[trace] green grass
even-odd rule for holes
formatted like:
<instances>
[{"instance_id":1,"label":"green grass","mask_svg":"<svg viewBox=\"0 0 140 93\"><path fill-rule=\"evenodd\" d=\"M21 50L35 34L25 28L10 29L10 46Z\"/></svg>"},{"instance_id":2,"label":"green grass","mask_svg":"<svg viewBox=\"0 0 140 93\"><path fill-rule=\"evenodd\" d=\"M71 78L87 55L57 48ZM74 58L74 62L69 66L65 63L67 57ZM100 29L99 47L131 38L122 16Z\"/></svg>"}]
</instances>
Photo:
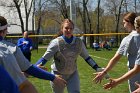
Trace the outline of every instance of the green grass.
<instances>
[{"instance_id":1,"label":"green grass","mask_svg":"<svg viewBox=\"0 0 140 93\"><path fill-rule=\"evenodd\" d=\"M102 85L109 81L106 80L105 78L102 83L103 84L94 84L96 83L92 82L93 76L94 78L93 74L95 71L80 57L78 57L77 64L78 64L78 68L80 79L80 83L81 93L128 93L128 86L127 81L122 83L123 84L118 85L117 87L110 90L104 90ZM92 49L88 49L88 51L90 55L101 67L105 67L110 59L111 58L112 58L116 51L116 49L114 49L111 51L104 50L100 51L95 51ZM127 72L127 68L126 63L127 65L127 59L126 57L122 57L120 61L116 65L109 73L112 78L116 78L121 76L122 75L126 72ZM35 86L38 89L39 93L52 93L51 87L50 86L49 81L39 79L31 77L29 79ZM46 49L39 49L38 51L36 50L32 51L32 63L34 63L45 53ZM51 63L50 60L46 65L49 69L50 72L50 67ZM67 93L66 91L65 93Z\"/></svg>"}]
</instances>

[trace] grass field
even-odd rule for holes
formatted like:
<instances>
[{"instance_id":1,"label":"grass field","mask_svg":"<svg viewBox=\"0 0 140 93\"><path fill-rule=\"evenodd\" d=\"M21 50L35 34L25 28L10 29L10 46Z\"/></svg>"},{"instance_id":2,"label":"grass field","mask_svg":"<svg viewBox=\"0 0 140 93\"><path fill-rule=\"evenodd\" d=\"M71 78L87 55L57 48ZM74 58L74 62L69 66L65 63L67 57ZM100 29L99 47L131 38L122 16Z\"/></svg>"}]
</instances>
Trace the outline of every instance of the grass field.
<instances>
[{"instance_id":1,"label":"grass field","mask_svg":"<svg viewBox=\"0 0 140 93\"><path fill-rule=\"evenodd\" d=\"M96 83L92 82L93 76L94 78L93 74L95 71L80 57L78 57L77 64L78 64L78 68L80 79L80 83L81 93L128 93L128 86L127 81L121 84L115 88L111 90L104 90L102 86L102 85L106 83L107 81L105 78L102 83L103 84L94 84ZM116 49L114 49L111 51L104 50L100 51L95 51L92 49L88 49L88 51L90 55L101 67L105 67L107 64L109 60L114 54L116 51ZM32 77L29 78L29 79L35 86L38 89L39 93L52 93L51 87L50 86L49 81L47 81L39 79ZM109 73L112 78L115 78L120 76L126 72L127 70L127 65L126 67L127 59L126 57L122 57L121 59L115 67ZM32 51L32 63L34 63L44 54L45 50L46 49L39 49L38 51L36 50ZM50 71L51 60L46 65ZM67 93L66 91L65 93Z\"/></svg>"}]
</instances>

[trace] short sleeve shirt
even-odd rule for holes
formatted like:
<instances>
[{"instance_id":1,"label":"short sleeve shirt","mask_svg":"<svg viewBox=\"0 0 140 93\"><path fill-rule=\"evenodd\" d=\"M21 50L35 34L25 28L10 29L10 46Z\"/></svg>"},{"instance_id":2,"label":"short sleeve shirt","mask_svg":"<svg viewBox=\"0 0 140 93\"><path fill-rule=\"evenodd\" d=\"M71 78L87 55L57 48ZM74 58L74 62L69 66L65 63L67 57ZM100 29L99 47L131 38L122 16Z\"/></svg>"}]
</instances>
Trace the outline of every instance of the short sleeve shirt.
<instances>
[{"instance_id":1,"label":"short sleeve shirt","mask_svg":"<svg viewBox=\"0 0 140 93\"><path fill-rule=\"evenodd\" d=\"M134 66L137 54L139 44L138 46L138 42L139 43L137 39L138 39L139 35L136 31L132 31L130 34L123 39L117 52L120 54L128 57L128 64L126 64L130 67L133 67Z\"/></svg>"},{"instance_id":2,"label":"short sleeve shirt","mask_svg":"<svg viewBox=\"0 0 140 93\"><path fill-rule=\"evenodd\" d=\"M28 69L31 65L29 61L28 63L28 61L23 55L19 48L15 47L17 46L13 44L5 41L3 40L1 41L0 42L0 63L7 71L16 82L18 86L24 81L26 80L26 78L23 74L22 71L24 71Z\"/></svg>"},{"instance_id":3,"label":"short sleeve shirt","mask_svg":"<svg viewBox=\"0 0 140 93\"><path fill-rule=\"evenodd\" d=\"M134 40L134 36L140 35L135 31L132 31L130 34L123 39L117 52L120 54L128 57L128 61L127 65L130 67L133 67L135 63L136 58L138 49L137 50L136 45Z\"/></svg>"}]
</instances>

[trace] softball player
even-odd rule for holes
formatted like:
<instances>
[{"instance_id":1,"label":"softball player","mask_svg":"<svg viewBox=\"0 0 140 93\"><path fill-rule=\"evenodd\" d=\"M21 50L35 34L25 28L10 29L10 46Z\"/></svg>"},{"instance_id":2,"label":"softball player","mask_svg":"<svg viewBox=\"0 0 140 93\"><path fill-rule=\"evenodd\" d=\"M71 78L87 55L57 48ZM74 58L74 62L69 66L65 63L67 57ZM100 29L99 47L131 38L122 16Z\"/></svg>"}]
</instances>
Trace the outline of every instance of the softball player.
<instances>
[{"instance_id":1,"label":"softball player","mask_svg":"<svg viewBox=\"0 0 140 93\"><path fill-rule=\"evenodd\" d=\"M123 55L127 56L128 58L128 69L131 70L134 66L137 55L137 52L139 48L140 47L139 42L138 43L139 38L137 38L138 40L137 40L134 41L134 37L136 37L140 35L137 32L136 30L135 32L134 21L136 17L136 14L134 13L128 13L124 16L123 23L124 21L124 26L128 31L129 33L131 30L131 33L123 39L118 50L114 56L109 62L107 66L104 71L97 73L97 75L94 79L96 82L97 83L102 80L102 78L104 74L105 73L112 69L112 68L118 61L121 57ZM130 93L136 89L135 83L136 81L140 81L140 74L138 74L132 78L130 78L128 82L129 82L129 87Z\"/></svg>"},{"instance_id":2,"label":"softball player","mask_svg":"<svg viewBox=\"0 0 140 93\"><path fill-rule=\"evenodd\" d=\"M41 69L36 66L32 65L24 56L20 49L15 45L11 43L4 40L5 35L6 37L7 31L7 21L4 17L0 16L0 63L7 71L10 75L15 81L18 86L21 93L37 93L37 91L34 87L26 78L23 74L22 71L28 74L36 77L42 79L49 80L53 81L56 85L57 84L61 86L65 86L65 81L59 77L57 77L52 74L45 71Z\"/></svg>"},{"instance_id":3,"label":"softball player","mask_svg":"<svg viewBox=\"0 0 140 93\"><path fill-rule=\"evenodd\" d=\"M137 34L133 34L133 38L132 36L131 40L129 44L129 47L127 48L128 54L132 55L129 57L129 59L132 63L133 60L134 63L133 64L129 64L129 66L133 66L133 68L129 67L130 69L130 71L129 71L124 75L121 77L117 79L112 79L110 83L111 84L107 84L106 83L105 88L111 88L117 85L118 84L122 83L121 82L130 78L130 89L131 87L133 91L137 88L133 87L135 86L134 83L136 82L140 82L140 74L137 72L140 72L140 41L139 43L140 39L140 16L138 17L136 17L135 20L135 27L138 33ZM134 93L136 93L135 91Z\"/></svg>"},{"instance_id":4,"label":"softball player","mask_svg":"<svg viewBox=\"0 0 140 93\"><path fill-rule=\"evenodd\" d=\"M97 71L100 69L101 69L96 63L89 55L86 49L86 48L83 43L82 40L77 37L73 36L73 33L74 25L72 21L68 19L65 19L62 24L61 27L61 32L59 32L63 35L61 35L50 42L49 46L48 46L47 50L44 55L43 55L41 59L40 58L36 64L36 65L41 66L43 66L50 58L54 57L54 60L52 66L51 64L52 73L58 75L67 81L67 87L68 93L80 93L80 84L79 77L77 69L77 65L76 62L79 55L94 69ZM64 91L64 87L59 87L54 84L51 82L54 93L63 93Z\"/></svg>"}]
</instances>

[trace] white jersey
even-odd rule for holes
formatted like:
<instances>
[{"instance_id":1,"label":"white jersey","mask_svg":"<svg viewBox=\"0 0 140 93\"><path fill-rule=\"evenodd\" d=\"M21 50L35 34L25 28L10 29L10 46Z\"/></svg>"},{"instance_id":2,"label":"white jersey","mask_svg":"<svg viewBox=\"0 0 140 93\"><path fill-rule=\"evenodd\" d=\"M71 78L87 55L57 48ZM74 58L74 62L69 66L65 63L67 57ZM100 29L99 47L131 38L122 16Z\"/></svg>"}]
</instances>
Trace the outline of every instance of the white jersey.
<instances>
[{"instance_id":1,"label":"white jersey","mask_svg":"<svg viewBox=\"0 0 140 93\"><path fill-rule=\"evenodd\" d=\"M130 34L123 39L119 48L117 52L120 54L124 55L128 57L128 65L127 63L128 67L133 68L135 64L135 62L137 55L138 50L140 46L140 42L137 40L140 40L139 35L136 31L133 30Z\"/></svg>"},{"instance_id":2,"label":"white jersey","mask_svg":"<svg viewBox=\"0 0 140 93\"><path fill-rule=\"evenodd\" d=\"M19 48L15 45L4 40L0 41L0 65L2 65L7 71L16 82L18 86L19 85L24 81L26 80L26 78L23 74L22 71L24 71L28 69L31 65L29 61L28 63L28 61L23 55Z\"/></svg>"},{"instance_id":3,"label":"white jersey","mask_svg":"<svg viewBox=\"0 0 140 93\"><path fill-rule=\"evenodd\" d=\"M74 37L72 42L70 44L66 42L65 41L61 35L60 37L58 37L50 42L49 46L48 46L47 50L43 56L43 59L44 57L47 61L48 60L53 57L54 57L54 60L52 65L51 66L51 67L53 71L57 71L63 74L72 74L75 70L76 72L77 66L76 61L78 57L79 54L83 59L85 59L89 57L89 56L85 46L84 45L81 39L80 39L76 37Z\"/></svg>"}]
</instances>

